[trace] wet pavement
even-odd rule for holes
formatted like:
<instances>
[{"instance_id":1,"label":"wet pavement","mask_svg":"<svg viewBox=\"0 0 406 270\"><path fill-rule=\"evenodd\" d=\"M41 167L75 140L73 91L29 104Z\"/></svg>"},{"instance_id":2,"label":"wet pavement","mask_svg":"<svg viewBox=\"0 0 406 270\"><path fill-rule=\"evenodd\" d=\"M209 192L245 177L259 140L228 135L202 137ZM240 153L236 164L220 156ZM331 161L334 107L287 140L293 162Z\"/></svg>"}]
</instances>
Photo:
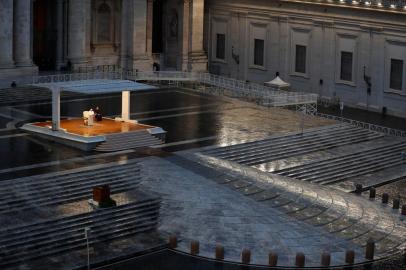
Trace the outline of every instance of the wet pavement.
<instances>
[{"instance_id":1,"label":"wet pavement","mask_svg":"<svg viewBox=\"0 0 406 270\"><path fill-rule=\"evenodd\" d=\"M151 92L132 93L131 113L133 118L138 119L141 123L159 126L168 131L165 149L171 152L184 149L215 144L230 144L260 138L276 132L283 132L299 129L299 116L294 112L276 109L265 110L245 103L236 103L231 100L199 94L193 92L177 89L165 89ZM2 156L6 156L9 158L0 160L0 179L2 179L2 174L6 168L5 180L13 177L12 168L16 168L16 172L20 172L18 168L37 164L40 169L33 167L28 169L45 172L48 167L41 164L61 161L89 156L98 154L91 152L87 153L55 143L40 139L32 135L27 135L17 130L0 129L0 151ZM121 101L120 95L113 96L83 97L61 101L61 116L66 117L80 117L83 110L99 106L104 116L113 116L118 115ZM49 119L51 112L51 107L49 101L41 101L22 105L0 106L0 113L14 119L9 125L20 125L26 122ZM314 121L309 119L305 124L305 128L317 125L331 123L331 120L321 120ZM55 170L60 169L60 165L56 165ZM263 119L268 119L264 123ZM79 166L76 162L74 166Z\"/></svg>"},{"instance_id":2,"label":"wet pavement","mask_svg":"<svg viewBox=\"0 0 406 270\"><path fill-rule=\"evenodd\" d=\"M381 113L374 112L361 109L345 107L343 111L343 118L353 119L359 121L387 127L394 128L392 129L406 130L406 119L394 116L389 115L385 115ZM341 117L341 113L340 109L338 105L332 105L328 107L319 104L318 108L318 112L326 114L333 115Z\"/></svg>"},{"instance_id":3,"label":"wet pavement","mask_svg":"<svg viewBox=\"0 0 406 270\"><path fill-rule=\"evenodd\" d=\"M302 117L295 112L278 108L264 108L251 104L221 97L205 95L186 90L171 88L149 92L133 93L131 102L132 117L143 123L162 127L168 131L166 144L150 149L129 150L104 154L93 152L84 152L23 133L13 127L24 122L50 118L51 108L46 96L35 101L35 95L30 94L25 102L22 97L17 106L4 102L0 109L0 179L12 185L23 181L27 186L36 185L35 180L45 174L70 174L78 170L94 171L105 166L120 170L111 163L123 164L135 162L140 163L142 180L139 187L144 191L159 194L162 199L160 223L156 235L162 243L162 235L177 234L182 241L177 249L182 252L189 252L190 240L200 240L201 247L200 257L213 258L215 244L222 244L226 249L226 260L236 262L241 261L241 250L249 247L252 251L252 263L267 264L269 250L278 250L280 265L293 266L296 252L305 252L308 265L319 266L321 252L326 250L332 253L332 264L343 264L345 251L349 249L355 250L357 263L364 261L364 247L367 240L373 237L377 242L377 258L391 255L403 248L403 240L406 236L406 226L404 217L379 203L379 198L375 201L333 188L289 177L276 172L302 166L314 166L346 158L354 152L371 151L377 147L401 143L377 133L342 126L334 121L306 116L303 123L304 133L300 133ZM96 106L100 107L104 116L114 116L120 113L121 99L119 94L95 97L77 96L62 100L62 117L81 117L82 111ZM224 159L203 159L201 154L219 148L238 149L247 143L249 152L260 148L261 161L252 162L251 167ZM406 190L405 180L378 187L378 195L386 186L391 195ZM59 208L63 216L75 215L75 205L88 206L85 199L69 205L62 204ZM92 252L101 256L110 249L108 245L100 248L100 253L94 246ZM250 163L258 153L247 152L244 158ZM85 262L84 249L77 251L77 259ZM122 241L115 244L114 251L121 252ZM360 157L356 156L344 166L356 166L352 163ZM263 141L270 142L268 148L261 149ZM280 159L273 158L271 154L278 153ZM291 136L284 142L283 136ZM238 159L233 152L231 158Z\"/></svg>"}]
</instances>

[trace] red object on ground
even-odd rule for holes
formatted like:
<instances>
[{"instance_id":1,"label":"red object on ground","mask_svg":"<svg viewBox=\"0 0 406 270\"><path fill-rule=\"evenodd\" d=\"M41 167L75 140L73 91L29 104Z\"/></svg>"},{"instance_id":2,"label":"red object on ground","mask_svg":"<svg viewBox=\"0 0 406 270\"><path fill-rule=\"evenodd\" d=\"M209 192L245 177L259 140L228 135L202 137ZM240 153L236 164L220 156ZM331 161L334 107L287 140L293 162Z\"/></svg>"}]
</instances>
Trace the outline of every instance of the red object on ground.
<instances>
[{"instance_id":1,"label":"red object on ground","mask_svg":"<svg viewBox=\"0 0 406 270\"><path fill-rule=\"evenodd\" d=\"M101 202L109 199L110 197L110 189L109 185L105 185L101 186L98 186L93 188L93 200L99 202Z\"/></svg>"}]
</instances>

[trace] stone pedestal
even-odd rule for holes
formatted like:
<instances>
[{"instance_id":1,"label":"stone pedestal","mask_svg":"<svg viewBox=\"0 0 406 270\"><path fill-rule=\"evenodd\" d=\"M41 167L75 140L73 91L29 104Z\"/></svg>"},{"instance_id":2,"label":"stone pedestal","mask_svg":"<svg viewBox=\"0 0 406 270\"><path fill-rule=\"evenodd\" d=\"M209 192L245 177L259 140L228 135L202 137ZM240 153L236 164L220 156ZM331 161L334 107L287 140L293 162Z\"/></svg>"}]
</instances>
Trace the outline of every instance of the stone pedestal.
<instances>
[{"instance_id":1,"label":"stone pedestal","mask_svg":"<svg viewBox=\"0 0 406 270\"><path fill-rule=\"evenodd\" d=\"M1 0L0 3L0 69L5 68L10 68L14 67L13 54L13 0Z\"/></svg>"}]
</instances>

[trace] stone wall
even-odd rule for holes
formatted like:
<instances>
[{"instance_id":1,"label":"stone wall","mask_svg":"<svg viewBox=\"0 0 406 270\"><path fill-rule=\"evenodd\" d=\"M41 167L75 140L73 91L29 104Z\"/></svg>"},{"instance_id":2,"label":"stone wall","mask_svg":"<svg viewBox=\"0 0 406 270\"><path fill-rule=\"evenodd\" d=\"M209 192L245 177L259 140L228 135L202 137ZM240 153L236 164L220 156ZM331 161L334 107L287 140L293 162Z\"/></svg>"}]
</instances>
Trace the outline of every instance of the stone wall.
<instances>
[{"instance_id":1,"label":"stone wall","mask_svg":"<svg viewBox=\"0 0 406 270\"><path fill-rule=\"evenodd\" d=\"M292 85L292 89L316 93L323 97L329 98L336 97L348 105L379 111L386 107L388 113L406 116L406 18L403 11L395 12L320 4L301 3L296 1L278 1L226 0L221 1L211 0L207 2L209 18L205 25L209 32L206 41L209 57L209 68L212 72L245 80L263 82L273 79L277 73ZM403 60L403 83L402 90L390 89L390 58ZM341 63L341 52L352 52L352 79L343 81L340 75ZM295 72L296 45L306 46L306 67L303 73ZM264 62L261 67L254 64L254 39L264 40ZM217 34L226 34L226 53L224 59L216 59ZM367 95L367 85L364 79L364 66L366 75L371 77L371 95Z\"/></svg>"}]
</instances>

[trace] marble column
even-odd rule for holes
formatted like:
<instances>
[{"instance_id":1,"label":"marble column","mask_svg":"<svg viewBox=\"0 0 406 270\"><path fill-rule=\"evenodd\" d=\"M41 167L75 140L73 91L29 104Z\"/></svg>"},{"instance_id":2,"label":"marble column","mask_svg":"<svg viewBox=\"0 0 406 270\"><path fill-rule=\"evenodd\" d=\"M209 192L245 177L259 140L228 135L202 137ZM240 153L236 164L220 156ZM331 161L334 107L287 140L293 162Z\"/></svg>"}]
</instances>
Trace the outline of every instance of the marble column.
<instances>
[{"instance_id":1,"label":"marble column","mask_svg":"<svg viewBox=\"0 0 406 270\"><path fill-rule=\"evenodd\" d=\"M189 54L190 34L190 9L191 1L193 0L183 0L183 16L182 23L183 21L182 28L182 66L181 64L182 71L189 71Z\"/></svg>"},{"instance_id":2,"label":"marble column","mask_svg":"<svg viewBox=\"0 0 406 270\"><path fill-rule=\"evenodd\" d=\"M22 67L27 66L32 66L33 64L31 54L31 21L32 15L31 4L31 0L15 0L14 33L14 58L16 66Z\"/></svg>"},{"instance_id":3,"label":"marble column","mask_svg":"<svg viewBox=\"0 0 406 270\"><path fill-rule=\"evenodd\" d=\"M89 0L69 0L69 15L68 46L68 57L71 62L73 69L75 70L80 67L86 66L88 62L87 56L89 44L88 43L87 33L88 23L88 18L91 14L88 14L89 9L87 7L90 2Z\"/></svg>"},{"instance_id":4,"label":"marble column","mask_svg":"<svg viewBox=\"0 0 406 270\"><path fill-rule=\"evenodd\" d=\"M135 70L144 71L148 71L152 70L152 61L151 57L147 54L147 0L133 0L131 10L132 10L131 19L131 27L130 25L132 40L132 68Z\"/></svg>"},{"instance_id":5,"label":"marble column","mask_svg":"<svg viewBox=\"0 0 406 270\"><path fill-rule=\"evenodd\" d=\"M191 10L191 33L190 31L191 37L191 43L190 54L189 58L190 70L195 71L207 71L207 56L205 52L203 47L204 29L204 0L193 0Z\"/></svg>"},{"instance_id":6,"label":"marble column","mask_svg":"<svg viewBox=\"0 0 406 270\"><path fill-rule=\"evenodd\" d=\"M13 0L1 0L0 3L0 68L10 68L14 67L13 54Z\"/></svg>"},{"instance_id":7,"label":"marble column","mask_svg":"<svg viewBox=\"0 0 406 270\"><path fill-rule=\"evenodd\" d=\"M152 52L153 26L153 9L154 5L153 4L154 0L147 0L147 53L152 56Z\"/></svg>"},{"instance_id":8,"label":"marble column","mask_svg":"<svg viewBox=\"0 0 406 270\"><path fill-rule=\"evenodd\" d=\"M64 19L64 8L63 4L64 0L57 0L57 51L57 68L59 71L61 67L64 66L64 29L63 25Z\"/></svg>"},{"instance_id":9,"label":"marble column","mask_svg":"<svg viewBox=\"0 0 406 270\"><path fill-rule=\"evenodd\" d=\"M129 68L127 63L128 57L128 47L129 49L128 42L128 36L129 30L128 28L129 24L128 17L130 6L130 0L124 0L122 1L121 12L121 33L120 38L121 36L120 59L120 63L121 67L125 69Z\"/></svg>"}]
</instances>

